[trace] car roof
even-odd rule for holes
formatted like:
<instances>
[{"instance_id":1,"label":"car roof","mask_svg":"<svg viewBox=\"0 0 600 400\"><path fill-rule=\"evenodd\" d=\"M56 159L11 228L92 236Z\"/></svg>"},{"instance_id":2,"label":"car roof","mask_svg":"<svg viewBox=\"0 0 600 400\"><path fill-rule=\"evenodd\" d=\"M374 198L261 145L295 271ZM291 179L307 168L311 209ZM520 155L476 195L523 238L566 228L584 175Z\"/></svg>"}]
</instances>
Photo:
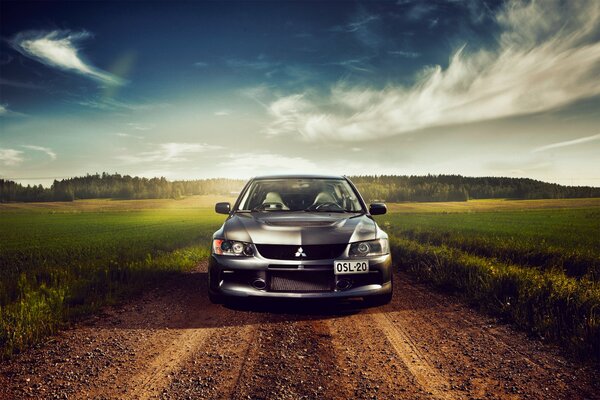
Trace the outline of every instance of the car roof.
<instances>
[{"instance_id":1,"label":"car roof","mask_svg":"<svg viewBox=\"0 0 600 400\"><path fill-rule=\"evenodd\" d=\"M331 175L309 174L278 174L276 175L265 175L253 177L252 180L257 180L278 179L345 179L345 177L340 175Z\"/></svg>"}]
</instances>

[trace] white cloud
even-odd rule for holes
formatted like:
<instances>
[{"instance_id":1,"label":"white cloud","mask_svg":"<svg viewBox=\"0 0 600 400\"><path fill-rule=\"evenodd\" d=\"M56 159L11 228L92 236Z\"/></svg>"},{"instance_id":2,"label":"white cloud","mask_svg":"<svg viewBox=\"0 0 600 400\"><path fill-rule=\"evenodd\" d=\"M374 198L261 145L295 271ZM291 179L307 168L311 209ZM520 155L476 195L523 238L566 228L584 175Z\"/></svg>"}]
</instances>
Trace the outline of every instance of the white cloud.
<instances>
[{"instance_id":1,"label":"white cloud","mask_svg":"<svg viewBox=\"0 0 600 400\"><path fill-rule=\"evenodd\" d=\"M204 68L210 65L206 62L198 61L200 62L195 62L193 65L196 67L200 68Z\"/></svg>"},{"instance_id":2,"label":"white cloud","mask_svg":"<svg viewBox=\"0 0 600 400\"><path fill-rule=\"evenodd\" d=\"M552 149L570 146L576 145L593 141L600 140L600 134L597 134L589 136L580 138L572 140L554 143L546 145L534 149L531 151L535 153L537 152L541 152Z\"/></svg>"},{"instance_id":3,"label":"white cloud","mask_svg":"<svg viewBox=\"0 0 600 400\"><path fill-rule=\"evenodd\" d=\"M391 85L379 90L366 87L362 88L339 84L332 87L324 97L309 92L290 95L276 100L268 108L273 121L265 130L270 134L301 134L305 139L359 140L396 135L425 128L480 121L534 113L554 109L582 99L600 94L600 81L597 77L600 66L600 42L596 39L600 31L600 2L588 1L560 1L528 2L513 0L504 5L494 18L501 29L495 49L470 52L464 46L454 53L447 68L436 66L424 69L412 87Z\"/></svg>"},{"instance_id":4,"label":"white cloud","mask_svg":"<svg viewBox=\"0 0 600 400\"><path fill-rule=\"evenodd\" d=\"M143 136L130 134L121 132L119 132L115 133L116 136L130 138L143 139Z\"/></svg>"},{"instance_id":5,"label":"white cloud","mask_svg":"<svg viewBox=\"0 0 600 400\"><path fill-rule=\"evenodd\" d=\"M13 111L9 109L7 105L4 105L0 104L0 117L10 117L21 116L25 116L25 114Z\"/></svg>"},{"instance_id":6,"label":"white cloud","mask_svg":"<svg viewBox=\"0 0 600 400\"><path fill-rule=\"evenodd\" d=\"M89 38L91 34L85 31L79 32L73 32L66 30L56 30L51 32L30 31L22 32L16 35L11 41L12 46L23 55L34 59L46 65L67 71L74 72L104 83L114 85L120 85L124 84L124 80L110 73L103 71L84 61L79 54L79 50L78 43L85 39Z\"/></svg>"},{"instance_id":7,"label":"white cloud","mask_svg":"<svg viewBox=\"0 0 600 400\"><path fill-rule=\"evenodd\" d=\"M244 173L246 178L251 175L264 174L268 171L276 171L279 173L305 173L318 172L319 169L315 163L302 157L287 157L282 155L266 153L243 153L239 154L233 154L229 155L229 160L220 162L218 165L219 171L226 175L239 176ZM236 173L232 174L222 170L224 169Z\"/></svg>"},{"instance_id":8,"label":"white cloud","mask_svg":"<svg viewBox=\"0 0 600 400\"><path fill-rule=\"evenodd\" d=\"M216 150L222 149L222 146L215 145L211 145L204 143L164 143L158 145L154 150L132 154L118 156L117 159L132 164L154 162L172 163L189 161L188 156L194 154L204 153Z\"/></svg>"},{"instance_id":9,"label":"white cloud","mask_svg":"<svg viewBox=\"0 0 600 400\"><path fill-rule=\"evenodd\" d=\"M219 110L215 112L214 113L215 116L226 116L231 114L231 112L232 111L224 109L226 110Z\"/></svg>"},{"instance_id":10,"label":"white cloud","mask_svg":"<svg viewBox=\"0 0 600 400\"><path fill-rule=\"evenodd\" d=\"M48 155L52 160L56 160L57 156L57 154L49 148L40 146L32 145L24 145L21 147L36 151L39 151L44 153Z\"/></svg>"},{"instance_id":11,"label":"white cloud","mask_svg":"<svg viewBox=\"0 0 600 400\"><path fill-rule=\"evenodd\" d=\"M10 149L0 148L0 164L10 167L11 166L16 166L22 163L24 159L22 157L23 152L15 149Z\"/></svg>"},{"instance_id":12,"label":"white cloud","mask_svg":"<svg viewBox=\"0 0 600 400\"><path fill-rule=\"evenodd\" d=\"M146 131L151 129L155 126L135 122L131 122L127 124L129 127L135 130L142 131Z\"/></svg>"}]
</instances>

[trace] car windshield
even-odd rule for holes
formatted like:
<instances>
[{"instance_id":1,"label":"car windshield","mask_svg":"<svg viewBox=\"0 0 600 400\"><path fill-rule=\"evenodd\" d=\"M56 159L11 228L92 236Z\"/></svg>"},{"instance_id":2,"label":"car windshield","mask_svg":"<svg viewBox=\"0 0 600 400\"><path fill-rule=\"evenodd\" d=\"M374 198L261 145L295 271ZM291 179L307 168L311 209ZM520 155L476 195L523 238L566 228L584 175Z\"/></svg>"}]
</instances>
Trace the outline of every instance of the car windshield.
<instances>
[{"instance_id":1,"label":"car windshield","mask_svg":"<svg viewBox=\"0 0 600 400\"><path fill-rule=\"evenodd\" d=\"M364 212L354 190L345 179L332 179L316 178L288 179L262 179L253 181L250 186L245 192L239 206L238 211L297 211L320 212Z\"/></svg>"}]
</instances>

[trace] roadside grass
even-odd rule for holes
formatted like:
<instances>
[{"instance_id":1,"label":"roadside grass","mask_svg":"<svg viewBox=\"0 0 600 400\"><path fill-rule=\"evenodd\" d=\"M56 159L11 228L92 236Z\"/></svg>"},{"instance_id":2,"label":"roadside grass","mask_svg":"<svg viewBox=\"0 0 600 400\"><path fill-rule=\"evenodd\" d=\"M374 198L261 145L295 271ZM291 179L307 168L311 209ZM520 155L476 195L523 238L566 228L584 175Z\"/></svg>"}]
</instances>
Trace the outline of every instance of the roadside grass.
<instances>
[{"instance_id":1,"label":"roadside grass","mask_svg":"<svg viewBox=\"0 0 600 400\"><path fill-rule=\"evenodd\" d=\"M397 209L399 205L391 205L390 209L398 210L376 219L389 234L395 263L419 279L444 290L449 290L493 314L497 315L536 335L561 344L567 350L584 358L600 359L600 204L594 206L585 199L573 199L572 203L568 200L535 200L533 205L520 204L508 209L501 201L479 201L469 206L456 206L466 211L458 212L454 207L433 211L433 206L418 204L405 204L411 211ZM546 204L545 208L539 208L541 202Z\"/></svg>"},{"instance_id":2,"label":"roadside grass","mask_svg":"<svg viewBox=\"0 0 600 400\"><path fill-rule=\"evenodd\" d=\"M442 289L456 293L471 303L488 312L498 315L537 336L559 343L568 351L582 358L600 359L600 284L596 282L582 282L559 273L541 271L536 269L509 264L470 254L452 247L423 244L412 240L392 238L392 250L395 263L422 281L430 283Z\"/></svg>"},{"instance_id":3,"label":"roadside grass","mask_svg":"<svg viewBox=\"0 0 600 400\"><path fill-rule=\"evenodd\" d=\"M120 204L120 211L92 211L91 201L86 201L84 212L54 212L50 210L40 211L39 207L30 212L25 209L0 213L0 330L0 350L3 357L10 356L54 332L74 317L85 314L139 291L152 282L159 281L171 274L186 271L208 256L211 235L224 220L210 208L177 207L145 208L134 205L133 210L124 207L128 204ZM82 206L75 202L74 211Z\"/></svg>"},{"instance_id":4,"label":"roadside grass","mask_svg":"<svg viewBox=\"0 0 600 400\"><path fill-rule=\"evenodd\" d=\"M559 209L465 213L393 213L377 220L394 236L416 240L420 242L453 247L481 256L496 258L505 262L547 270L557 270L571 277L600 281L600 207L594 208Z\"/></svg>"}]
</instances>

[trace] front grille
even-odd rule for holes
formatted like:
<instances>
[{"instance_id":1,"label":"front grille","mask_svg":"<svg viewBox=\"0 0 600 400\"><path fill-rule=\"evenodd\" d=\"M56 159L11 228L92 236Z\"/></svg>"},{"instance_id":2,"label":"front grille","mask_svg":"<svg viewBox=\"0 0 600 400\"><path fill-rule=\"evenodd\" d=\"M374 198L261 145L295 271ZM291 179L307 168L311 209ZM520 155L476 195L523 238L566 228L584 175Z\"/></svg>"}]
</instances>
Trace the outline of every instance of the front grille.
<instances>
[{"instance_id":1,"label":"front grille","mask_svg":"<svg viewBox=\"0 0 600 400\"><path fill-rule=\"evenodd\" d=\"M257 244L256 247L259 253L264 257L269 259L292 260L315 260L334 259L340 256L344 251L348 244L343 244L311 245L281 245ZM302 248L302 251L306 256L295 257L300 247Z\"/></svg>"},{"instance_id":2,"label":"front grille","mask_svg":"<svg viewBox=\"0 0 600 400\"><path fill-rule=\"evenodd\" d=\"M270 290L276 292L320 292L333 290L333 275L328 272L323 272L273 271L270 274Z\"/></svg>"},{"instance_id":3,"label":"front grille","mask_svg":"<svg viewBox=\"0 0 600 400\"><path fill-rule=\"evenodd\" d=\"M270 264L268 267L269 270L278 270L282 269L287 270L310 270L333 271L333 264L323 265L314 265L310 264L306 265L294 264Z\"/></svg>"}]
</instances>

